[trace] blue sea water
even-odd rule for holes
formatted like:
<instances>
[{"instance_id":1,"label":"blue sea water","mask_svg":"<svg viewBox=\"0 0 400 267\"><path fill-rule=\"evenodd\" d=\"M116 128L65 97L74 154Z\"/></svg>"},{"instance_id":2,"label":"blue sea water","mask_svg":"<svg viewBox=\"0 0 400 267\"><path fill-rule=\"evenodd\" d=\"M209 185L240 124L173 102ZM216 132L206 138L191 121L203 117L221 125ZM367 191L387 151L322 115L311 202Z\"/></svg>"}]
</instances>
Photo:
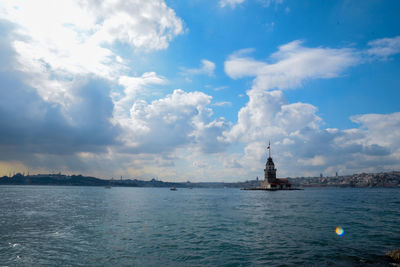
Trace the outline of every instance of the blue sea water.
<instances>
[{"instance_id":1,"label":"blue sea water","mask_svg":"<svg viewBox=\"0 0 400 267\"><path fill-rule=\"evenodd\" d=\"M307 189L303 191L243 191L236 189L179 189L171 192L168 188L124 188L37 186L0 186L0 266L196 266L390 266L383 254L391 249L400 248L400 189L340 189L336 188L322 189ZM341 237L334 232L338 225L345 230Z\"/></svg>"}]
</instances>

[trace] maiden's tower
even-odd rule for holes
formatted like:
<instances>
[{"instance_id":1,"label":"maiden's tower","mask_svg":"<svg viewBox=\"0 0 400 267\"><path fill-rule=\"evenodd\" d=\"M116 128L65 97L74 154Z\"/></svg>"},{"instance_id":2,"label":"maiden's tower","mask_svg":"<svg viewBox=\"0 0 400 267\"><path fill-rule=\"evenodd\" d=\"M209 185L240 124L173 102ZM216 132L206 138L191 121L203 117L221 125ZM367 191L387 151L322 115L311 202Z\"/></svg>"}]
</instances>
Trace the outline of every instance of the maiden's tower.
<instances>
[{"instance_id":1,"label":"maiden's tower","mask_svg":"<svg viewBox=\"0 0 400 267\"><path fill-rule=\"evenodd\" d=\"M265 179L261 183L261 188L266 189L291 189L291 185L287 179L280 179L276 178L276 173L277 169L275 167L273 160L271 156L271 147L270 142L267 148L268 152L268 157L264 171L264 175Z\"/></svg>"},{"instance_id":2,"label":"maiden's tower","mask_svg":"<svg viewBox=\"0 0 400 267\"><path fill-rule=\"evenodd\" d=\"M276 174L277 168L276 170L275 165L271 156L271 147L270 142L267 148L268 152L268 156L266 164L264 171L264 179L261 183L260 187L250 188L244 188L244 190L268 190L272 191L279 190L297 190L299 189L292 188L291 183L286 179L284 179L276 178Z\"/></svg>"}]
</instances>

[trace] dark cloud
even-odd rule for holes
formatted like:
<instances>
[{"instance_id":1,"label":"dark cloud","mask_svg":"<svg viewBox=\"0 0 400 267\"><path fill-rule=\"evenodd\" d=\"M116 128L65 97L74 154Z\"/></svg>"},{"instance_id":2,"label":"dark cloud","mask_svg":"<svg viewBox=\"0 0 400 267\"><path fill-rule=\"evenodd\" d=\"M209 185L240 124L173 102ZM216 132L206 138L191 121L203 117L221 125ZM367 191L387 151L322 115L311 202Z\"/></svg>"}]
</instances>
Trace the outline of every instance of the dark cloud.
<instances>
[{"instance_id":1,"label":"dark cloud","mask_svg":"<svg viewBox=\"0 0 400 267\"><path fill-rule=\"evenodd\" d=\"M61 104L45 101L32 86L27 84L28 74L16 70L16 55L11 44L12 25L0 21L0 34L2 38L0 42L0 56L2 64L0 70L0 160L19 160L39 154L70 155L79 152L99 152L104 151L108 145L115 144L120 131L118 126L112 124L113 103L109 95L109 85L107 81L94 77L89 77L77 79L72 91L74 102L66 108ZM49 91L53 88L45 88Z\"/></svg>"},{"instance_id":2,"label":"dark cloud","mask_svg":"<svg viewBox=\"0 0 400 267\"><path fill-rule=\"evenodd\" d=\"M363 148L363 152L368 155L373 156L386 156L391 154L391 152L388 148L375 144L371 144L373 145L365 146Z\"/></svg>"}]
</instances>

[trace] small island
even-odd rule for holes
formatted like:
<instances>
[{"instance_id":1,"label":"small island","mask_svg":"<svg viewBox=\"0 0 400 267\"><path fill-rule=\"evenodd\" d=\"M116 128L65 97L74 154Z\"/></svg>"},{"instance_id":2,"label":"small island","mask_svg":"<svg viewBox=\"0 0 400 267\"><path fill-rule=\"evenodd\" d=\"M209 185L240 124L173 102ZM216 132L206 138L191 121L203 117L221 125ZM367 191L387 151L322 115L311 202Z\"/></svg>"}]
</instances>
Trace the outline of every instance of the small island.
<instances>
[{"instance_id":1,"label":"small island","mask_svg":"<svg viewBox=\"0 0 400 267\"><path fill-rule=\"evenodd\" d=\"M264 181L261 182L261 186L257 187L243 188L243 190L264 190L268 191L285 190L302 190L297 188L292 188L292 184L287 180L289 179L284 179L276 178L276 173L277 169L275 167L273 160L271 156L271 146L269 141L269 144L267 148L268 152L268 158L266 163L266 167L264 170Z\"/></svg>"}]
</instances>

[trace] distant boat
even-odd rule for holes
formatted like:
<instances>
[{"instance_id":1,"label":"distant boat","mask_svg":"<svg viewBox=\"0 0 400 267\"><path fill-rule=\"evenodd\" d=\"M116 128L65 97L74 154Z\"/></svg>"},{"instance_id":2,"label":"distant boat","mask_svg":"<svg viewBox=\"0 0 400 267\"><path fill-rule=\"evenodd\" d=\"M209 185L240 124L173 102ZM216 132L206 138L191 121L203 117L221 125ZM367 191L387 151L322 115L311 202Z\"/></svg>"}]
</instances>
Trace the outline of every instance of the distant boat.
<instances>
[{"instance_id":1,"label":"distant boat","mask_svg":"<svg viewBox=\"0 0 400 267\"><path fill-rule=\"evenodd\" d=\"M171 191L177 191L177 188L175 187L170 188Z\"/></svg>"},{"instance_id":2,"label":"distant boat","mask_svg":"<svg viewBox=\"0 0 400 267\"><path fill-rule=\"evenodd\" d=\"M104 188L111 189L111 186L107 185L109 186L105 186Z\"/></svg>"}]
</instances>

